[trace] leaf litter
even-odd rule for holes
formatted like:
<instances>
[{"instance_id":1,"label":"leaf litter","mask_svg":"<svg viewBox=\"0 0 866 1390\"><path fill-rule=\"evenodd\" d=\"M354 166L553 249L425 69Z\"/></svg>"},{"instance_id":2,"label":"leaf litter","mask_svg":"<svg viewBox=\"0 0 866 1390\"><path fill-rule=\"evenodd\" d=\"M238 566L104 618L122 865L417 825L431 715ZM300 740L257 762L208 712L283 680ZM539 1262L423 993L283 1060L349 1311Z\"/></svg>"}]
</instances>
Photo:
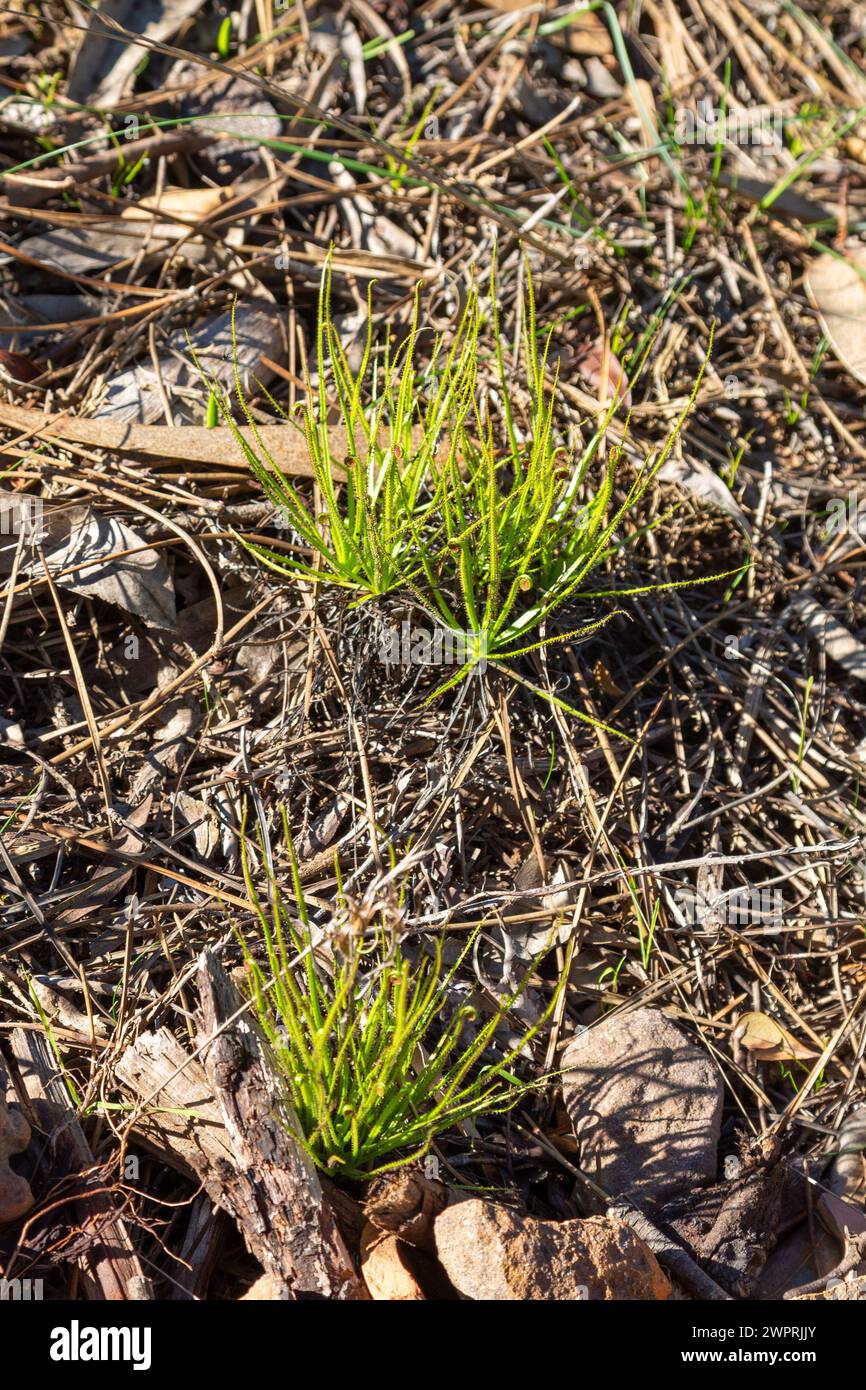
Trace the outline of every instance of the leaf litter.
<instances>
[{"instance_id":1,"label":"leaf litter","mask_svg":"<svg viewBox=\"0 0 866 1390\"><path fill-rule=\"evenodd\" d=\"M606 1289L603 1250L628 1250L633 1282L610 1296L756 1297L856 1287L866 962L862 922L863 603L860 588L863 463L861 254L864 58L843 11L772 3L595 8L350 3L339 21L321 6L242 7L226 31L216 5L155 4L146 28L130 5L2 18L3 63L15 96L0 106L4 183L0 653L1 999L5 1062L46 1098L59 1058L69 1139L55 1163L33 1142L15 1161L34 1206L0 1235L3 1277L26 1268L68 1298L85 1259L102 1295L236 1298L265 1272L272 1297L340 1288L385 1299L456 1297L435 1257L437 1221L455 1272L469 1230L481 1231L487 1262L463 1296L503 1287L509 1248L521 1251L520 1297L573 1297L571 1284L536 1263L547 1226ZM620 518L587 595L546 616L538 645L446 689L454 668L429 661L436 625L412 586L359 603L326 588L309 547L262 491L205 378L225 393L249 449L257 434L318 518L328 511L297 414L333 363L316 361L317 291L330 253L333 322L354 375L373 313L369 407L424 286L411 389L424 398L474 289L496 268L498 328L478 336L474 426L503 482L533 423L532 389L521 375L529 273L555 449L586 464L571 501ZM268 969L250 886L265 903L275 886L306 915L314 969L326 998L343 942L395 943L412 980L440 961L447 997L409 1065L416 1085L444 1037L481 1038L478 1068L509 1065L520 1093L428 1136L424 1157L375 1181L428 1213L425 1259L411 1257L411 1218L373 1237L383 1189L315 1170L257 1107L255 1084L276 1085L271 1057L252 1031L228 1034L242 1066L229 1093L196 1028L200 998L226 1019L249 999L245 950ZM659 1013L716 1071L725 1095L713 1176L667 1205L605 1190L562 1105L560 1069L567 1045L640 1009ZM262 1242L241 1185L228 1194L218 1175L257 1163L276 1204L302 1200L314 1257L295 1268L278 1234ZM336 488L343 488L352 442L333 391L323 418ZM646 459L658 459L684 411L672 451L633 507L621 510ZM254 559L263 549L295 561L296 578L278 577ZM450 1216L455 1197L480 1187L498 1198ZM94 1226L51 1204L59 1180ZM100 1255L99 1222L119 1254Z\"/></svg>"}]
</instances>

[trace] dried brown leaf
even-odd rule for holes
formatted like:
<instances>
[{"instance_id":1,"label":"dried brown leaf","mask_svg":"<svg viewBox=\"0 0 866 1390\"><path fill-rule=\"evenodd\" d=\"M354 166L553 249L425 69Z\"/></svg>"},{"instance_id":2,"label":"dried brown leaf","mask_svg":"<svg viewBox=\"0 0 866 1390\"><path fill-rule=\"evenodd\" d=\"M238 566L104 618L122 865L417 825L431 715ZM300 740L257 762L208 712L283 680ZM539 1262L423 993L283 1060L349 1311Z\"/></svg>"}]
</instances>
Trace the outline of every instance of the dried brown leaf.
<instances>
[{"instance_id":1,"label":"dried brown leaf","mask_svg":"<svg viewBox=\"0 0 866 1390\"><path fill-rule=\"evenodd\" d=\"M812 263L806 277L806 288L836 355L854 378L866 385L866 247L858 247L843 257L828 252L820 256Z\"/></svg>"},{"instance_id":2,"label":"dried brown leaf","mask_svg":"<svg viewBox=\"0 0 866 1390\"><path fill-rule=\"evenodd\" d=\"M815 1051L807 1048L791 1035L784 1027L771 1017L759 1011L743 1014L736 1027L732 1036L743 1047L762 1061L783 1061L812 1059L818 1055Z\"/></svg>"}]
</instances>

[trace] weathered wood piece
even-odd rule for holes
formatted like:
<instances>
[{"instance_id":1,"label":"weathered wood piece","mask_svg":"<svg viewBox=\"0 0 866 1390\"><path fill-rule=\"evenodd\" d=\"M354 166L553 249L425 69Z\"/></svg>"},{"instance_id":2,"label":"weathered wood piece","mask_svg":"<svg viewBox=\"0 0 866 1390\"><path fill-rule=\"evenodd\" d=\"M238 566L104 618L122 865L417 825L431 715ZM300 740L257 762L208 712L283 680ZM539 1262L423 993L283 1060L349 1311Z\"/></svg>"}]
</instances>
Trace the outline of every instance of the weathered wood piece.
<instances>
[{"instance_id":1,"label":"weathered wood piece","mask_svg":"<svg viewBox=\"0 0 866 1390\"><path fill-rule=\"evenodd\" d=\"M231 427L224 427L146 425L110 419L80 419L61 411L49 413L22 406L0 404L0 424L22 431L33 438L72 442L127 455L137 454L185 463L199 463L246 472L249 466ZM260 427L259 439L282 472L295 476L313 476L305 438L301 431L285 425ZM329 435L333 449L345 452L348 448L345 432L335 428ZM239 431L253 450L259 447L250 428L244 427Z\"/></svg>"},{"instance_id":2,"label":"weathered wood piece","mask_svg":"<svg viewBox=\"0 0 866 1390\"><path fill-rule=\"evenodd\" d=\"M131 1130L140 1144L189 1178L201 1183L212 1200L219 1203L223 1191L216 1171L220 1161L233 1161L227 1133L203 1065L197 1056L188 1054L167 1028L143 1034L124 1052L114 1068L116 1076L143 1104L131 1117ZM324 1176L320 1178L324 1196L334 1213L348 1248L357 1253L366 1217L359 1203Z\"/></svg>"},{"instance_id":3,"label":"weathered wood piece","mask_svg":"<svg viewBox=\"0 0 866 1390\"><path fill-rule=\"evenodd\" d=\"M95 1160L75 1112L70 1105L67 1090L45 1036L27 1029L15 1028L10 1040L19 1077L29 1103L29 1118L32 1130L46 1141L56 1169L62 1173L82 1173L94 1167ZM95 1233L94 1245L85 1258L86 1267L94 1282L84 1279L83 1286L87 1295L111 1301L151 1299L153 1295L125 1223L117 1213L111 1195L102 1192L80 1198L75 1204L77 1217L82 1227Z\"/></svg>"},{"instance_id":4,"label":"weathered wood piece","mask_svg":"<svg viewBox=\"0 0 866 1390\"><path fill-rule=\"evenodd\" d=\"M231 1162L232 1155L220 1110L213 1098L212 1089L201 1062L189 1054L166 1028L143 1034L120 1056L114 1073L144 1104L133 1117L132 1128L138 1138L156 1155L173 1164L186 1175L204 1184L215 1198L219 1193L219 1185L214 1183L214 1171L220 1162Z\"/></svg>"},{"instance_id":5,"label":"weathered wood piece","mask_svg":"<svg viewBox=\"0 0 866 1390\"><path fill-rule=\"evenodd\" d=\"M314 1165L288 1130L301 1128L284 1097L257 1031L243 1010L240 995L213 953L204 951L199 959L198 980L202 1014L200 1035L205 1069L224 1123L232 1158L217 1160L214 1170L222 1188L221 1203L236 1218L253 1252L267 1271L283 1279L295 1298L360 1299L365 1295L319 1181Z\"/></svg>"},{"instance_id":6,"label":"weathered wood piece","mask_svg":"<svg viewBox=\"0 0 866 1390\"><path fill-rule=\"evenodd\" d=\"M209 1194L203 1192L193 1202L184 1242L177 1253L181 1263L173 1271L170 1297L175 1300L206 1299L210 1279L217 1264L224 1235L230 1224L225 1214L215 1206Z\"/></svg>"}]
</instances>

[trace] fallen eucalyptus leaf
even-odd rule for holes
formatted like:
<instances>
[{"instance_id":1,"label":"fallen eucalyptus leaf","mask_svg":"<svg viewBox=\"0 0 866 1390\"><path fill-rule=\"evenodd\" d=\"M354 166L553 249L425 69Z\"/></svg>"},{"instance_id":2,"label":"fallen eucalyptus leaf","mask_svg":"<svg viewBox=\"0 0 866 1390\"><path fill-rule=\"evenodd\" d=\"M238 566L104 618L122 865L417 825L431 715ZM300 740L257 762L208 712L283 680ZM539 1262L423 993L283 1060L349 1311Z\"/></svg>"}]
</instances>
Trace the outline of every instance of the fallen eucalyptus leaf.
<instances>
[{"instance_id":1,"label":"fallen eucalyptus leaf","mask_svg":"<svg viewBox=\"0 0 866 1390\"><path fill-rule=\"evenodd\" d=\"M148 220L155 215L171 218L176 215L191 220L206 218L221 204L234 197L232 191L224 188L169 186L157 194L146 195L137 202L126 206L121 213L121 217L128 220Z\"/></svg>"},{"instance_id":2,"label":"fallen eucalyptus leaf","mask_svg":"<svg viewBox=\"0 0 866 1390\"><path fill-rule=\"evenodd\" d=\"M219 824L213 809L204 802L180 790L174 796L174 804L180 816L186 825L193 828L193 835L196 851L205 862L210 860L219 843Z\"/></svg>"},{"instance_id":3,"label":"fallen eucalyptus leaf","mask_svg":"<svg viewBox=\"0 0 866 1390\"><path fill-rule=\"evenodd\" d=\"M160 354L159 364L163 383L172 395L170 388L194 387L200 398L199 420L203 415L207 392L193 361L193 351L206 375L230 387L234 384L232 314L227 311L199 326L187 336L185 329L178 329L168 337ZM252 389L256 380L267 381L273 375L262 366L262 357L279 357L282 346L282 327L280 311L271 303L260 300L236 307L235 321L238 372L245 391ZM148 423L163 416L163 408L156 387L156 376L152 363L141 362L113 377L108 383L106 398L96 413L99 418L110 418Z\"/></svg>"},{"instance_id":4,"label":"fallen eucalyptus leaf","mask_svg":"<svg viewBox=\"0 0 866 1390\"><path fill-rule=\"evenodd\" d=\"M604 343L597 339L585 345L577 352L573 364L585 381L597 392L601 385L604 356ZM608 404L612 396L616 395L620 403L627 409L631 408L632 400L628 378L618 358L612 351L608 349L607 360L607 380L604 387L604 397L603 404Z\"/></svg>"},{"instance_id":5,"label":"fallen eucalyptus leaf","mask_svg":"<svg viewBox=\"0 0 866 1390\"><path fill-rule=\"evenodd\" d=\"M818 257L810 267L805 280L807 291L838 359L858 382L866 385L866 247L858 247L843 257L826 253Z\"/></svg>"},{"instance_id":6,"label":"fallen eucalyptus leaf","mask_svg":"<svg viewBox=\"0 0 866 1390\"><path fill-rule=\"evenodd\" d=\"M26 238L19 245L20 252L50 269L55 269L67 275L99 277L111 266L137 253L141 245L141 231L117 225L116 217L107 226L69 227L55 227Z\"/></svg>"},{"instance_id":7,"label":"fallen eucalyptus leaf","mask_svg":"<svg viewBox=\"0 0 866 1390\"><path fill-rule=\"evenodd\" d=\"M794 218L805 224L809 224L821 221L835 221L833 213L823 205L808 199L788 188L774 199L768 211L773 216L783 215ZM760 204L774 188L773 183L721 171L717 180L720 186L728 189L736 196L753 204Z\"/></svg>"},{"instance_id":8,"label":"fallen eucalyptus leaf","mask_svg":"<svg viewBox=\"0 0 866 1390\"><path fill-rule=\"evenodd\" d=\"M732 1038L761 1061L784 1061L813 1059L818 1055L815 1051L807 1048L796 1039L778 1022L762 1012L757 1011L744 1014L733 1031Z\"/></svg>"},{"instance_id":9,"label":"fallen eucalyptus leaf","mask_svg":"<svg viewBox=\"0 0 866 1390\"><path fill-rule=\"evenodd\" d=\"M117 519L82 509L74 509L85 513L73 520L67 539L47 551L46 559L56 583L66 590L111 603L141 619L148 627L173 628L176 622L176 608L173 582L160 553L147 545L138 534ZM31 571L37 575L42 567L35 561ZM61 571L81 566L67 575Z\"/></svg>"},{"instance_id":10,"label":"fallen eucalyptus leaf","mask_svg":"<svg viewBox=\"0 0 866 1390\"><path fill-rule=\"evenodd\" d=\"M596 13L591 11L574 12L569 18L569 24L564 30L560 30L551 36L552 42L562 44L571 53L578 56L609 56L614 54L613 43L608 29Z\"/></svg>"}]
</instances>

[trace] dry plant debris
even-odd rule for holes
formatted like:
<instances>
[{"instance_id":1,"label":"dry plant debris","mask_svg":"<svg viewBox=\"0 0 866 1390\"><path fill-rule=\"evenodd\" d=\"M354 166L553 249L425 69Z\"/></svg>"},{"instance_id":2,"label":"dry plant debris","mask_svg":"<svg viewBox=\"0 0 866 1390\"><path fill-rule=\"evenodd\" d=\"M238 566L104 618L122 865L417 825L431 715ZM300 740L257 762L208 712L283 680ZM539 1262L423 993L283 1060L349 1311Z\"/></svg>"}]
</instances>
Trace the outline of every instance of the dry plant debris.
<instances>
[{"instance_id":1,"label":"dry plant debris","mask_svg":"<svg viewBox=\"0 0 866 1390\"><path fill-rule=\"evenodd\" d=\"M855 1297L863 1278L866 672L864 364L866 360L866 7L832 0L534 4L404 0L225 5L206 0L104 5L45 3L0 14L0 765L0 1050L13 1108L0 1104L0 1278L43 1281L46 1298L556 1298L665 1297L694 1299ZM464 674L427 599L437 568L367 594L323 583L322 558L248 464L262 443L327 543L363 490L350 425L382 397L387 352L415 332L401 447L414 450L431 392L470 304L480 324L453 409L466 415L450 478L463 512L443 521L445 604L498 595L524 615L537 591L536 537L502 581L489 540L504 515L546 514L518 471L536 446L556 487L548 562L557 561L565 513L608 537L592 573L557 606L537 607L538 631ZM355 949L358 1017L382 967L382 922L415 981L441 953L448 996L404 1064L415 1087L449 1028L472 1050L470 1075L508 1064L509 1093L383 1159L414 1166L378 1175L317 1171L285 1106L279 1059L249 1012L251 960L266 988L274 969L252 893L269 905L277 885L306 954L291 987L311 968L326 988ZM620 1048L643 1018L687 1094L630 1093ZM603 1073L605 1131L626 1146L614 1169L575 1124L589 1091L562 1068L591 1052ZM439 554L426 474L399 533ZM700 1101L699 1162L665 1138ZM648 1194L635 1128L651 1136L666 1181ZM312 387L319 397L318 469L300 421ZM328 266L332 330L318 354L318 294ZM399 1076L387 1076L371 1126L380 1135ZM442 440L425 441L433 477Z\"/></svg>"}]
</instances>

